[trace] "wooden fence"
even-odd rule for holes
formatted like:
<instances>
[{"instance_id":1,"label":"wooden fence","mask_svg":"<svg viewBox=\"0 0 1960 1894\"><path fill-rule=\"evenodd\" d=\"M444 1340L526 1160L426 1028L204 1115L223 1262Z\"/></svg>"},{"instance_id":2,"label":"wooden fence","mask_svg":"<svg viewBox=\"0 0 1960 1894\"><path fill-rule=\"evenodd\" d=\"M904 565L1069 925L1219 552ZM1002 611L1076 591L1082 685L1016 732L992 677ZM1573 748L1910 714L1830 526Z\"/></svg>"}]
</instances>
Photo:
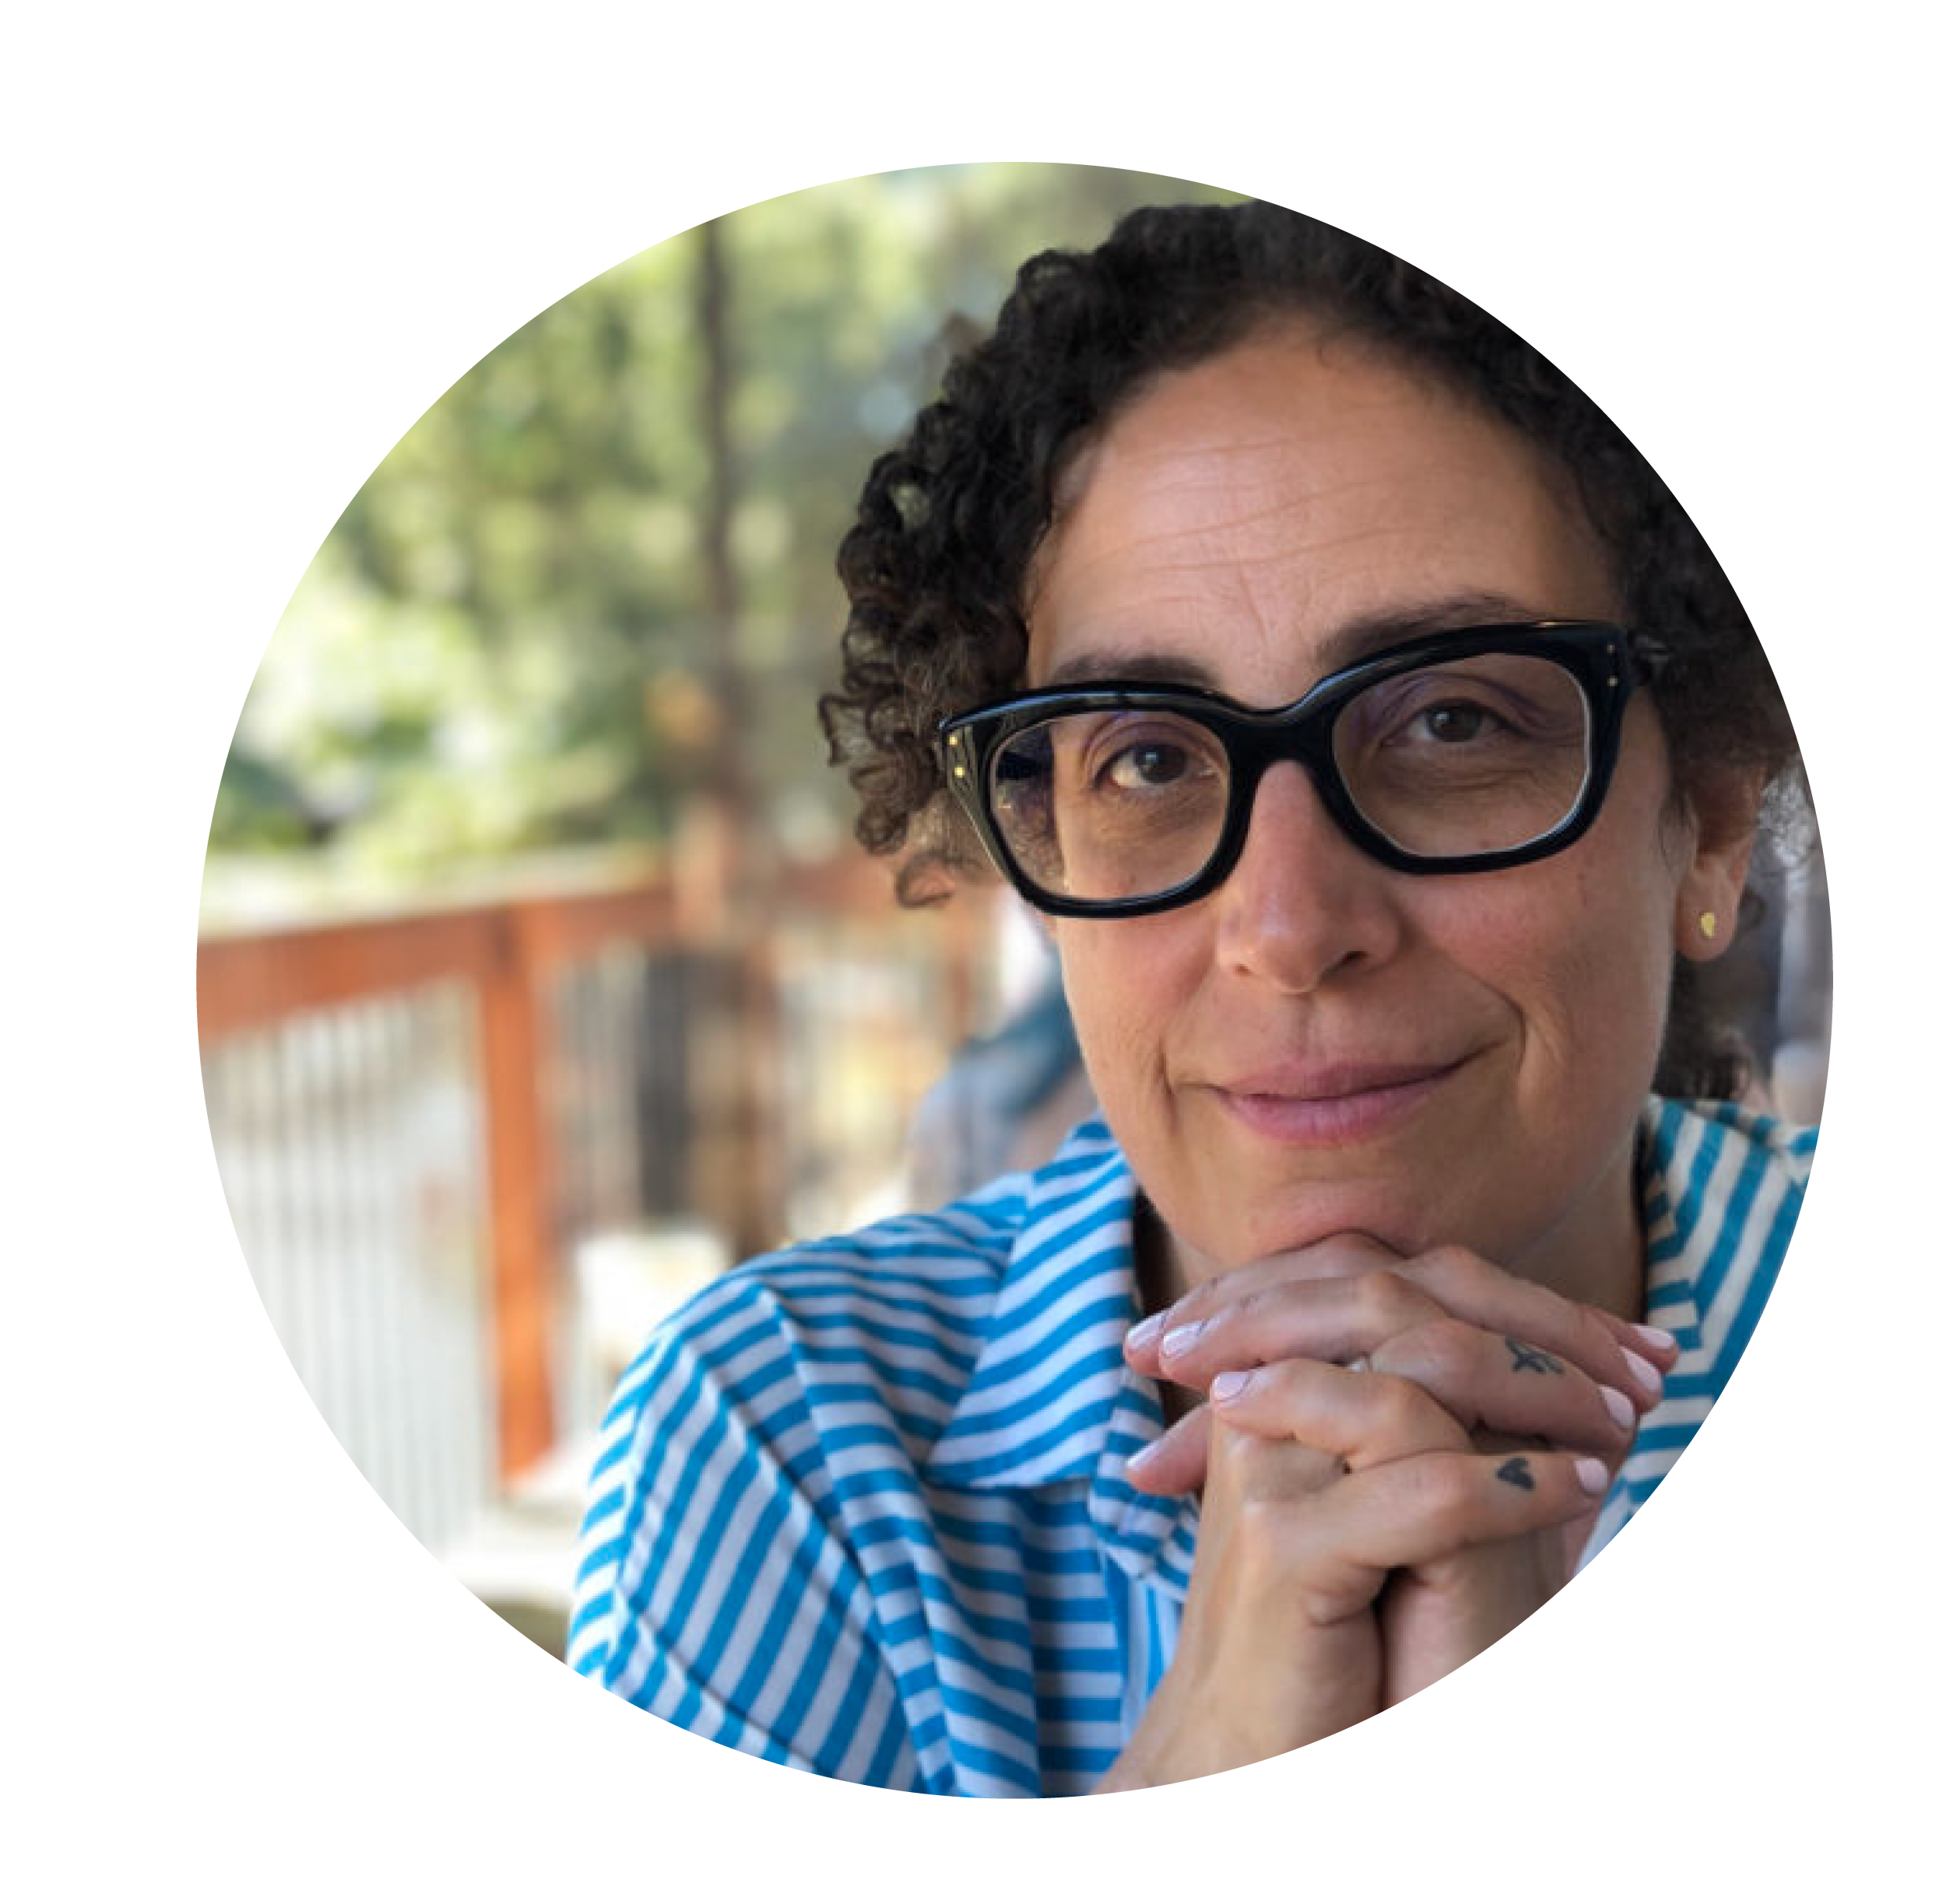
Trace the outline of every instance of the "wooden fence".
<instances>
[{"instance_id":1,"label":"wooden fence","mask_svg":"<svg viewBox=\"0 0 1960 1894\"><path fill-rule=\"evenodd\" d=\"M973 915L899 915L881 872L842 862L778 879L765 932L736 928L725 908L666 882L593 893L543 893L443 910L204 939L198 947L198 1021L214 1140L241 1245L299 1374L364 1473L427 1540L459 1529L473 1493L532 1467L559 1437L572 1249L594 1232L650 1218L682 1218L712 1227L736 1256L807 1233L798 1220L845 1212L866 1167L892 1163L909 1105L975 1024L985 939Z\"/></svg>"}]
</instances>

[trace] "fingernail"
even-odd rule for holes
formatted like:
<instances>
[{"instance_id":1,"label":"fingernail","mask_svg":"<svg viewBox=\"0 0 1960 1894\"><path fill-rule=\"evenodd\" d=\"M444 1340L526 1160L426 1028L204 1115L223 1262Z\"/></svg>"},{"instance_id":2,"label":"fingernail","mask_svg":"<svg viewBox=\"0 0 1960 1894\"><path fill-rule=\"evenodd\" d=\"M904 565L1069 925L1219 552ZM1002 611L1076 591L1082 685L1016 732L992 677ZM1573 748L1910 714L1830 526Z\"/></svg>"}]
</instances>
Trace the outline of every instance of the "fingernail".
<instances>
[{"instance_id":1,"label":"fingernail","mask_svg":"<svg viewBox=\"0 0 1960 1894\"><path fill-rule=\"evenodd\" d=\"M1603 1492L1608 1483L1608 1471L1604 1463L1597 1458L1588 1457L1577 1459L1573 1463L1574 1474L1582 1488L1589 1494L1596 1495Z\"/></svg>"},{"instance_id":2,"label":"fingernail","mask_svg":"<svg viewBox=\"0 0 1960 1894\"><path fill-rule=\"evenodd\" d=\"M1251 1371L1226 1370L1214 1377L1210 1384L1210 1396L1214 1401L1228 1401L1238 1397L1248 1386L1252 1378Z\"/></svg>"},{"instance_id":3,"label":"fingernail","mask_svg":"<svg viewBox=\"0 0 1960 1894\"><path fill-rule=\"evenodd\" d=\"M1631 1349L1622 1348L1621 1351L1634 1379L1646 1392L1651 1395L1659 1395L1663 1386L1663 1378L1659 1370L1645 1358Z\"/></svg>"},{"instance_id":4,"label":"fingernail","mask_svg":"<svg viewBox=\"0 0 1960 1894\"><path fill-rule=\"evenodd\" d=\"M1646 1324L1635 1324L1634 1331L1653 1347L1664 1352L1678 1352L1678 1341L1672 1334L1666 1330Z\"/></svg>"},{"instance_id":5,"label":"fingernail","mask_svg":"<svg viewBox=\"0 0 1960 1894\"><path fill-rule=\"evenodd\" d=\"M1622 1430L1630 1429L1634 1423L1635 1411L1632 1403L1625 1394L1616 1388L1608 1386L1602 1386L1600 1391L1608 1414L1616 1427Z\"/></svg>"},{"instance_id":6,"label":"fingernail","mask_svg":"<svg viewBox=\"0 0 1960 1894\"><path fill-rule=\"evenodd\" d=\"M1166 1359L1175 1358L1189 1351L1196 1343L1207 1323L1201 1321L1182 1325L1171 1330L1163 1337L1160 1347L1160 1355Z\"/></svg>"},{"instance_id":7,"label":"fingernail","mask_svg":"<svg viewBox=\"0 0 1960 1894\"><path fill-rule=\"evenodd\" d=\"M1125 1464L1127 1469L1139 1469L1157 1457L1163 1446L1163 1436L1160 1436L1128 1456Z\"/></svg>"},{"instance_id":8,"label":"fingernail","mask_svg":"<svg viewBox=\"0 0 1960 1894\"><path fill-rule=\"evenodd\" d=\"M1164 1322L1165 1312L1158 1311L1143 1318L1129 1330L1126 1338L1126 1346L1130 1348L1140 1350L1148 1347L1156 1338Z\"/></svg>"}]
</instances>

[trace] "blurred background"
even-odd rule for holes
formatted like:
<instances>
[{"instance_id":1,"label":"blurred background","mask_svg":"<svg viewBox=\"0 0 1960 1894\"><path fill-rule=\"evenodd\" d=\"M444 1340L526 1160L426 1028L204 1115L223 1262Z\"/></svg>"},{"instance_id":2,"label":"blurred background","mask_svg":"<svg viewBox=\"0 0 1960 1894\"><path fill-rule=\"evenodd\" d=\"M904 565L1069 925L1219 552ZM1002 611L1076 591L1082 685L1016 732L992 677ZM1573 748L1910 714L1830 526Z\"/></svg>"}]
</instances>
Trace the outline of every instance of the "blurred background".
<instances>
[{"instance_id":1,"label":"blurred background","mask_svg":"<svg viewBox=\"0 0 1960 1894\"><path fill-rule=\"evenodd\" d=\"M302 1383L356 1465L409 1530L486 1604L555 1655L561 1651L583 1481L609 1389L648 1328L680 1296L746 1254L945 1199L1013 1164L1038 1161L1088 1103L1053 972L1032 926L984 889L908 913L851 838L848 791L826 764L814 705L832 680L843 611L831 562L869 465L934 393L951 349L992 318L1020 261L1042 247L1093 245L1129 206L1230 195L1115 170L1020 165L949 167L850 181L754 206L634 257L547 309L465 375L404 435L332 529L277 627L242 712L216 798L202 899L198 1006L206 1098L221 1179L254 1282ZM1768 878L1765 922L1723 970L1765 1078L1758 1101L1810 1119L1821 1101L1830 974L1821 865Z\"/></svg>"},{"instance_id":2,"label":"blurred background","mask_svg":"<svg viewBox=\"0 0 1960 1894\"><path fill-rule=\"evenodd\" d=\"M1084 1100L1065 1020L1034 930L982 891L907 913L851 838L848 791L826 764L814 704L832 681L843 610L831 564L871 459L901 434L968 327L989 325L1020 261L1041 247L1092 244L1132 205L1230 195L1115 170L1017 165L942 168L845 181L750 207L634 257L546 310L455 384L384 460L328 536L275 631L240 719L216 799L202 896L198 997L205 1092L221 1178L245 1257L279 1340L336 1438L401 1520L484 1601L555 1654L560 1650L581 1483L609 1385L673 1301L746 1254L944 1196L1059 1136Z\"/></svg>"}]
</instances>

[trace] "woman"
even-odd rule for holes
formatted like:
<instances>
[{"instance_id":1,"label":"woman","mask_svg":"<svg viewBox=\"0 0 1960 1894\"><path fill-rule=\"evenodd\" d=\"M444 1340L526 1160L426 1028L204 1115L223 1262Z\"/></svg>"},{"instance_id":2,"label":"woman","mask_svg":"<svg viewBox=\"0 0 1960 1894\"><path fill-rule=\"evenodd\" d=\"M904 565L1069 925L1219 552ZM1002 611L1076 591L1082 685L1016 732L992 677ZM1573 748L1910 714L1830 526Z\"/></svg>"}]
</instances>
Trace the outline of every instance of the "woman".
<instances>
[{"instance_id":1,"label":"woman","mask_svg":"<svg viewBox=\"0 0 1960 1894\"><path fill-rule=\"evenodd\" d=\"M613 1689L719 1741L842 1778L950 1794L1058 1794L1175 1781L1283 1752L1399 1702L1511 1629L1626 1521L1684 1445L1749 1334L1799 1204L1812 1138L1726 1105L1741 1075L1695 1004L1694 974L1733 941L1762 802L1796 760L1780 699L1739 606L1679 508L1609 422L1519 340L1435 282L1344 234L1266 206L1140 213L1092 255L1041 257L903 448L875 467L839 564L852 601L842 687L824 706L873 849L911 851L901 886L915 897L983 851L1051 929L1100 1113L1041 1168L948 1208L757 1262L718 1283L657 1335L621 1386L595 1479L571 1657Z\"/></svg>"}]
</instances>

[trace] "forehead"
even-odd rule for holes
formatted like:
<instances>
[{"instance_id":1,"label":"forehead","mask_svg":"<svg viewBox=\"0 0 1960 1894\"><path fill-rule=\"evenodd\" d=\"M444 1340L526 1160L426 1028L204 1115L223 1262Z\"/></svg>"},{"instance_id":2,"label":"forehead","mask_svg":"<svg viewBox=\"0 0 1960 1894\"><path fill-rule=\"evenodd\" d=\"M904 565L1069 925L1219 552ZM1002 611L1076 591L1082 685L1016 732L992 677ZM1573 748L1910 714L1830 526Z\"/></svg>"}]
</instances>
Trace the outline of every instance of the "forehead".
<instances>
[{"instance_id":1,"label":"forehead","mask_svg":"<svg viewBox=\"0 0 1960 1894\"><path fill-rule=\"evenodd\" d=\"M1058 518L1030 571L1028 682L1147 672L1210 683L1246 701L1289 701L1325 673L1375 647L1430 630L1498 620L1614 616L1616 603L1606 560L1562 475L1523 436L1435 381L1363 346L1290 327L1266 331L1211 360L1162 378L1107 423L1080 452L1059 489Z\"/></svg>"}]
</instances>

